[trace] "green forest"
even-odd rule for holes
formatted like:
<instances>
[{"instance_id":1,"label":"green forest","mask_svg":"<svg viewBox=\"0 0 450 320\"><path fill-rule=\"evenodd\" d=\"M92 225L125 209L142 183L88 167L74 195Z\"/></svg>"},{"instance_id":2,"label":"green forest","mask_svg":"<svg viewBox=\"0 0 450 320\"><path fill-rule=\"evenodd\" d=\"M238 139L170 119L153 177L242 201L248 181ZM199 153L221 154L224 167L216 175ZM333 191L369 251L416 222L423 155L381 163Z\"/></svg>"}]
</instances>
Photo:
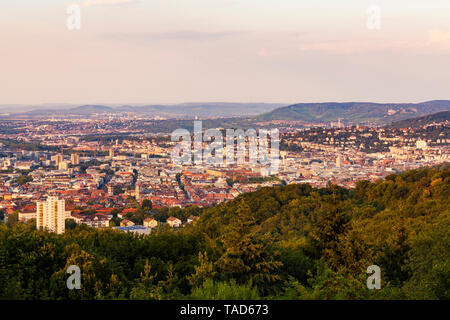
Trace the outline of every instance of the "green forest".
<instances>
[{"instance_id":1,"label":"green forest","mask_svg":"<svg viewBox=\"0 0 450 320\"><path fill-rule=\"evenodd\" d=\"M83 225L70 229L61 235L36 230L33 223L9 223L0 225L0 298L5 299L298 299L450 299L450 170L448 165L425 168L387 177L374 183L361 180L355 189L346 189L333 185L319 189L303 184L264 188L252 193L243 194L230 202L199 210L200 219L194 224L178 230L163 229L148 236L137 236L111 229L94 229ZM381 289L369 290L365 284L369 275L365 272L371 264L381 267ZM69 276L66 271L71 264L81 268L81 290L69 290L65 284Z\"/></svg>"}]
</instances>

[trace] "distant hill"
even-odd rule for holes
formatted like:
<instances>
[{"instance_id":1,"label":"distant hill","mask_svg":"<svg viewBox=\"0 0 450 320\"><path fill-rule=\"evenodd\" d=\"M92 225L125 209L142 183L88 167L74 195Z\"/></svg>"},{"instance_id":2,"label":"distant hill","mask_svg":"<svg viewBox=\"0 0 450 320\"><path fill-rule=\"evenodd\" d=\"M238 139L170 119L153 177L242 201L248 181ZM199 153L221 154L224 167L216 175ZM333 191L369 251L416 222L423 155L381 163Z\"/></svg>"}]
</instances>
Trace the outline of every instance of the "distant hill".
<instances>
[{"instance_id":1,"label":"distant hill","mask_svg":"<svg viewBox=\"0 0 450 320\"><path fill-rule=\"evenodd\" d=\"M435 100L416 104L410 103L399 104L388 103L354 102L339 103L335 102L319 103L302 103L286 106L281 104L259 103L186 103L171 105L83 105L79 106L63 105L59 108L54 105L46 105L27 107L1 106L0 113L2 118L47 118L52 116L87 117L112 114L117 115L133 115L149 117L159 117L169 119L192 119L196 117L203 119L208 118L231 118L240 117L251 122L275 120L292 120L316 123L336 121L340 119L345 123L365 123L369 122L384 125L407 119L415 118L450 110L450 100Z\"/></svg>"},{"instance_id":2,"label":"distant hill","mask_svg":"<svg viewBox=\"0 0 450 320\"><path fill-rule=\"evenodd\" d=\"M87 115L107 113L113 113L114 109L110 107L101 105L85 105L81 106L61 109L38 109L19 114L12 114L17 115L37 117L41 116L62 115L82 115L86 116Z\"/></svg>"},{"instance_id":3,"label":"distant hill","mask_svg":"<svg viewBox=\"0 0 450 320\"><path fill-rule=\"evenodd\" d=\"M334 102L324 103L301 103L279 108L267 113L258 116L257 120L265 121L270 120L301 120L311 122L325 122L336 121L340 118L345 122L353 122L357 123L368 122L373 122L381 124L386 124L392 122L439 112L450 110L450 100L436 100L416 104L408 103L402 104L386 103L354 102L338 103Z\"/></svg>"},{"instance_id":4,"label":"distant hill","mask_svg":"<svg viewBox=\"0 0 450 320\"><path fill-rule=\"evenodd\" d=\"M271 111L283 105L284 104L256 103L183 103L174 105L146 105L142 106L124 105L120 106L90 105L63 107L59 109L54 107L48 108L36 106L33 110L25 111L14 111L18 109L13 107L9 108L6 106L2 106L1 112L8 113L7 117L34 118L65 115L70 116L83 116L87 117L96 114L119 114L123 113L154 117L157 116L167 118L179 118L192 119L196 117L202 118L221 117L254 116Z\"/></svg>"},{"instance_id":5,"label":"distant hill","mask_svg":"<svg viewBox=\"0 0 450 320\"><path fill-rule=\"evenodd\" d=\"M169 118L173 117L186 118L201 117L199 118L210 117L224 117L247 116L256 115L270 111L271 111L283 105L281 104L251 103L182 103L184 104L168 105L151 105L134 107L136 106L124 106L114 109L118 112L130 112L140 114L151 114Z\"/></svg>"},{"instance_id":6,"label":"distant hill","mask_svg":"<svg viewBox=\"0 0 450 320\"><path fill-rule=\"evenodd\" d=\"M85 106L81 106L73 108L72 108L66 111L67 112L75 114L82 114L80 115L98 113L96 114L103 113L110 113L114 112L114 109L110 107L101 105L83 105Z\"/></svg>"},{"instance_id":7,"label":"distant hill","mask_svg":"<svg viewBox=\"0 0 450 320\"><path fill-rule=\"evenodd\" d=\"M399 128L403 128L420 127L429 124L437 122L450 121L450 111L445 111L441 112L421 117L394 122L391 124L386 127Z\"/></svg>"},{"instance_id":8,"label":"distant hill","mask_svg":"<svg viewBox=\"0 0 450 320\"><path fill-rule=\"evenodd\" d=\"M64 103L53 103L49 104L40 104L34 105L12 104L4 104L0 105L0 113L19 113L27 112L39 109L44 110L51 110L66 109L71 108L76 106L77 105L73 105Z\"/></svg>"}]
</instances>

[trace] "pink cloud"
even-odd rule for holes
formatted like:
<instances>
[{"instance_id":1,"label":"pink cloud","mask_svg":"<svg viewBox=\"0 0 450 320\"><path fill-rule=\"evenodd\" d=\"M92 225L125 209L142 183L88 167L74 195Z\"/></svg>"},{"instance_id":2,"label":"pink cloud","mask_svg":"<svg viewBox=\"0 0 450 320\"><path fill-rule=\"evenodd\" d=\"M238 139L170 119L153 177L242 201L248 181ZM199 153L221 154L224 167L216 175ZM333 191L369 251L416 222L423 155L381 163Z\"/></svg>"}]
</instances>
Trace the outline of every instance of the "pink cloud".
<instances>
[{"instance_id":1,"label":"pink cloud","mask_svg":"<svg viewBox=\"0 0 450 320\"><path fill-rule=\"evenodd\" d=\"M305 43L298 46L298 50L301 52L322 52L334 54L358 54L363 53L385 51L406 52L411 51L421 53L440 53L444 51L450 50L450 32L448 32L437 30L433 30L428 32L428 37L422 40L372 40L360 39L341 41L325 41L321 42Z\"/></svg>"}]
</instances>

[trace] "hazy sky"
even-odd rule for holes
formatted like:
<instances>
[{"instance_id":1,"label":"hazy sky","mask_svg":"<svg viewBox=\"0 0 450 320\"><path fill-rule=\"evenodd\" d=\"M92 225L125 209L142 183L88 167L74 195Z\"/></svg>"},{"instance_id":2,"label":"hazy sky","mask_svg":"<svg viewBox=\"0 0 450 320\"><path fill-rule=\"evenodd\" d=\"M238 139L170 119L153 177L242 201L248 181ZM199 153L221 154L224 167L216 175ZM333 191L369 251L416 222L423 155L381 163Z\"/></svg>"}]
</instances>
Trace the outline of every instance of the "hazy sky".
<instances>
[{"instance_id":1,"label":"hazy sky","mask_svg":"<svg viewBox=\"0 0 450 320\"><path fill-rule=\"evenodd\" d=\"M0 104L45 103L57 102L78 103L167 103L205 101L262 102L357 101L416 102L434 99L450 99L450 0L154 0L81 0L77 2L62 0L0 0ZM74 2L81 7L81 29L69 31L66 25L67 7ZM368 7L375 5L381 9L381 29L368 29Z\"/></svg>"}]
</instances>

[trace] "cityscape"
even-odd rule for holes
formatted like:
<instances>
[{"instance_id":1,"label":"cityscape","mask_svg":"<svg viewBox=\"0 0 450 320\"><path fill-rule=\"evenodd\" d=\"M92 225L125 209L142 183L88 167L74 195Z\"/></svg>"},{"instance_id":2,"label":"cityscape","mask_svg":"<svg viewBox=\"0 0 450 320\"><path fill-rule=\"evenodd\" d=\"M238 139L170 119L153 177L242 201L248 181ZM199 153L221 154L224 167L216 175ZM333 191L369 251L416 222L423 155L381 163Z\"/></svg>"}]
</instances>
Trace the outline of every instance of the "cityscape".
<instances>
[{"instance_id":1,"label":"cityscape","mask_svg":"<svg viewBox=\"0 0 450 320\"><path fill-rule=\"evenodd\" d=\"M446 306L450 296L450 1L446 0L373 1L297 0L69 0L1 0L0 75L0 307L16 316L29 311L32 317L42 315L113 318L134 315L170 319L288 319L309 313L320 318L387 314L389 307L399 310L403 317ZM432 309L421 301L433 301Z\"/></svg>"},{"instance_id":2,"label":"cityscape","mask_svg":"<svg viewBox=\"0 0 450 320\"><path fill-rule=\"evenodd\" d=\"M193 222L198 216L183 217L175 208L198 207L209 207L232 200L241 194L255 191L261 188L302 183L306 183L318 188L324 188L330 183L347 188L355 188L358 181L365 180L374 182L389 175L428 166L443 164L450 160L450 146L449 119L442 120L428 123L416 128L345 126L342 122L330 123L327 127L317 126L296 128L280 126L281 136L280 165L277 173L271 175L265 166L247 161L241 164L213 166L209 164L176 165L171 157L171 151L176 143L170 140L170 133L142 134L138 120L117 121L108 119L83 121L83 129L79 131L79 122L70 120L12 122L6 123L10 130L15 130L15 140L10 133L0 135L1 170L0 175L1 204L5 221L13 214L20 222L35 219L38 226L42 226L39 217L38 202L54 196L63 201L58 204L65 207L58 216L60 220L70 219L77 224L86 224L94 228L112 227L120 230L148 234L151 230L166 225L177 228ZM152 210L169 208L169 213L145 219L135 217L136 210L144 200L150 201ZM64 224L48 227L58 233L64 232ZM176 216L167 216L170 212Z\"/></svg>"}]
</instances>

